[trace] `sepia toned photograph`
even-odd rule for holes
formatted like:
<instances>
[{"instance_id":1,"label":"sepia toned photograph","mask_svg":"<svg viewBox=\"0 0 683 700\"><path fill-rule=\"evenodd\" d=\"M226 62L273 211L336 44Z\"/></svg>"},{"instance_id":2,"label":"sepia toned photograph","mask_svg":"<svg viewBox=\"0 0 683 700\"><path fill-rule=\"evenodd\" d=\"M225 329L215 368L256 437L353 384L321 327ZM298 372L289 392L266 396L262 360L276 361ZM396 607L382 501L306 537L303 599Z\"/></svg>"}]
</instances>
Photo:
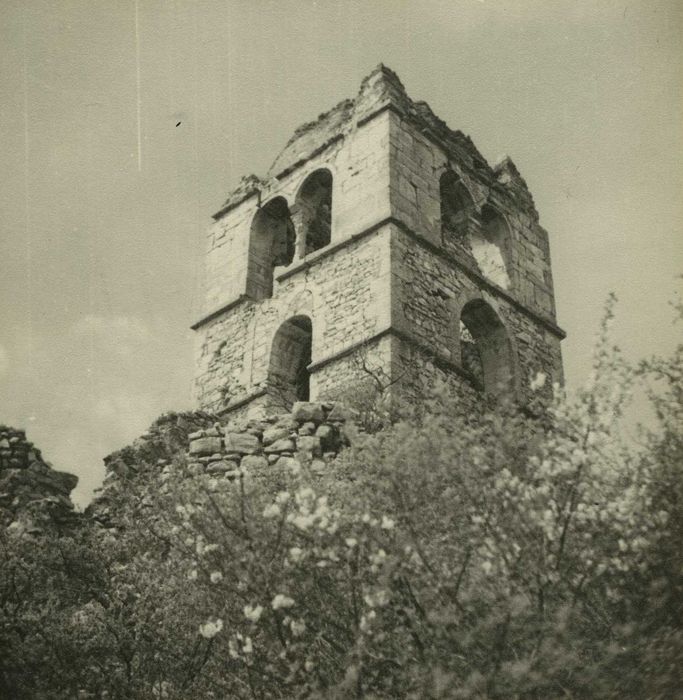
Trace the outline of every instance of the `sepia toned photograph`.
<instances>
[{"instance_id":1,"label":"sepia toned photograph","mask_svg":"<svg viewBox=\"0 0 683 700\"><path fill-rule=\"evenodd\" d=\"M1 0L0 71L0 700L561 700L677 700L683 690L683 3L672 0Z\"/></svg>"}]
</instances>

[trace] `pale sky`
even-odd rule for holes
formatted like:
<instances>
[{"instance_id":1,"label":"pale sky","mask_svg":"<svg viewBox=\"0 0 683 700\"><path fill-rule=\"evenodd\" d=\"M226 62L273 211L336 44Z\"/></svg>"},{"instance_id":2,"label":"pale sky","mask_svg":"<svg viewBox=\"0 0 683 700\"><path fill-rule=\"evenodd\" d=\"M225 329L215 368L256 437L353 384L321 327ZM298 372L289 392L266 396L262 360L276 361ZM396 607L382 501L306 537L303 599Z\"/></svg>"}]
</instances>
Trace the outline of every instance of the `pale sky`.
<instances>
[{"instance_id":1,"label":"pale sky","mask_svg":"<svg viewBox=\"0 0 683 700\"><path fill-rule=\"evenodd\" d=\"M189 408L193 367L191 323L195 318L204 234L211 217L243 173L263 174L296 127L357 92L361 79L381 61L398 73L412 98L426 100L444 121L469 135L490 163L509 153L528 183L550 238L559 324L569 333L563 348L568 387L584 380L603 303L610 290L619 296L616 336L633 359L671 349L681 333L668 306L683 268L683 3L679 0L227 0L137 0L123 0L2 0L0 103L0 422L24 428L54 466L80 476L75 501L85 504L103 476L102 457L136 438L162 412Z\"/></svg>"}]
</instances>

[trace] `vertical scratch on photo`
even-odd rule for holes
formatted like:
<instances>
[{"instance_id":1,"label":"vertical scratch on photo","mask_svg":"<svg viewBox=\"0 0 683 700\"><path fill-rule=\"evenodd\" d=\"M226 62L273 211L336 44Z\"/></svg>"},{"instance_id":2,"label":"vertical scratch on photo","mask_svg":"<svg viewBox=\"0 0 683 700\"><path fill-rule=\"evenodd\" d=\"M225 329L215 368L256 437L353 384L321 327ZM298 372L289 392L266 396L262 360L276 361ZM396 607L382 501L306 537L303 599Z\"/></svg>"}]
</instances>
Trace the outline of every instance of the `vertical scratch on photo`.
<instances>
[{"instance_id":1,"label":"vertical scratch on photo","mask_svg":"<svg viewBox=\"0 0 683 700\"><path fill-rule=\"evenodd\" d=\"M30 369L32 362L32 250L29 189L30 185L30 136L28 112L29 110L27 48L26 14L24 11L22 26L22 65L23 101L24 151L24 216L26 255L26 273L27 277L26 292L27 296L26 303L26 310L28 325L27 363Z\"/></svg>"},{"instance_id":2,"label":"vertical scratch on photo","mask_svg":"<svg viewBox=\"0 0 683 700\"><path fill-rule=\"evenodd\" d=\"M136 59L136 105L137 127L137 149L138 171L141 171L142 165L141 121L141 82L140 59L139 19L139 0L135 0L135 37Z\"/></svg>"}]
</instances>

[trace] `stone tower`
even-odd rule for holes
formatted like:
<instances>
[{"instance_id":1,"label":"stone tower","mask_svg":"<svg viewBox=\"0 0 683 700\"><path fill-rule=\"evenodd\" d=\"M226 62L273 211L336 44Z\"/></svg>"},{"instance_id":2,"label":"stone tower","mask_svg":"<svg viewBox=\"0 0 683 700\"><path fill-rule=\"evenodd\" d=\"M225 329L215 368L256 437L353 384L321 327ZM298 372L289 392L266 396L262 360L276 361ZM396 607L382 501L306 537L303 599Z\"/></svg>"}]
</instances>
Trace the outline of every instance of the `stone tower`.
<instances>
[{"instance_id":1,"label":"stone tower","mask_svg":"<svg viewBox=\"0 0 683 700\"><path fill-rule=\"evenodd\" d=\"M265 177L246 176L216 214L208 236L203 313L192 328L197 332L196 400L201 408L219 413L237 411L251 415L284 408L294 400L326 399L366 378L368 368L399 395L415 401L435 379L443 380L462 401L479 401L482 392L512 391L524 402L532 378L542 371L550 383L563 380L560 344L564 334L556 323L548 239L525 183L510 158L491 168L466 135L452 130L424 103L411 100L396 74L381 65L363 81L356 99L343 101L315 121L298 128Z\"/></svg>"}]
</instances>

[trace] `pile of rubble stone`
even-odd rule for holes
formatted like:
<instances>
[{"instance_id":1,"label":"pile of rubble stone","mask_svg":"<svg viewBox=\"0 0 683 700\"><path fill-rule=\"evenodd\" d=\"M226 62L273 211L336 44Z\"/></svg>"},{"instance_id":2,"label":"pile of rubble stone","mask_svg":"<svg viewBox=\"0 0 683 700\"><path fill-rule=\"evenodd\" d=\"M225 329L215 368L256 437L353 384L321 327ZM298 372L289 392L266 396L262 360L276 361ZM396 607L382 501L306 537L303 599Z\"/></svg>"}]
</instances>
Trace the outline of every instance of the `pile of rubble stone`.
<instances>
[{"instance_id":1,"label":"pile of rubble stone","mask_svg":"<svg viewBox=\"0 0 683 700\"><path fill-rule=\"evenodd\" d=\"M341 447L348 443L348 436L345 430L347 415L341 406L328 403L296 402L291 412L236 423L232 422L222 425L219 421L210 427L189 434L189 470L195 473L203 472L232 479L242 471L254 476L267 477L268 473L274 474L289 469L296 470L305 464L314 471L324 470L329 462L336 457Z\"/></svg>"},{"instance_id":2,"label":"pile of rubble stone","mask_svg":"<svg viewBox=\"0 0 683 700\"><path fill-rule=\"evenodd\" d=\"M75 517L73 504L70 499L70 494L78 482L78 478L71 474L54 470L49 463L43 460L39 449L26 439L25 431L0 424L0 525L31 534L39 534L49 527L69 525L73 524Z\"/></svg>"}]
</instances>

